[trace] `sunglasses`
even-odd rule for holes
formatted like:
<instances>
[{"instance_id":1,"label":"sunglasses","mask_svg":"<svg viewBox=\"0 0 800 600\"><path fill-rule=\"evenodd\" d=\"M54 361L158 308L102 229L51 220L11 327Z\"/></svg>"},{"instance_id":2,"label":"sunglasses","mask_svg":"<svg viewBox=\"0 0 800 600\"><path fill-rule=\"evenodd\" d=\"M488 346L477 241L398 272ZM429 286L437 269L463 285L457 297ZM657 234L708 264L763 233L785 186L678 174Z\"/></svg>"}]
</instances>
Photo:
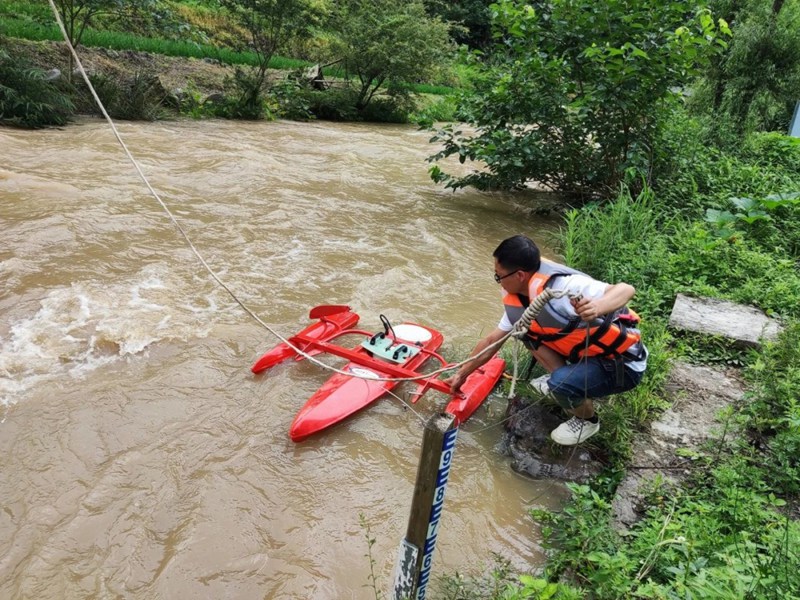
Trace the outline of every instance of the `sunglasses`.
<instances>
[{"instance_id":1,"label":"sunglasses","mask_svg":"<svg viewBox=\"0 0 800 600\"><path fill-rule=\"evenodd\" d=\"M522 270L523 269L518 269L516 270L511 272L507 274L506 275L500 276L496 273L494 273L494 279L496 283L499 283L504 279Z\"/></svg>"}]
</instances>

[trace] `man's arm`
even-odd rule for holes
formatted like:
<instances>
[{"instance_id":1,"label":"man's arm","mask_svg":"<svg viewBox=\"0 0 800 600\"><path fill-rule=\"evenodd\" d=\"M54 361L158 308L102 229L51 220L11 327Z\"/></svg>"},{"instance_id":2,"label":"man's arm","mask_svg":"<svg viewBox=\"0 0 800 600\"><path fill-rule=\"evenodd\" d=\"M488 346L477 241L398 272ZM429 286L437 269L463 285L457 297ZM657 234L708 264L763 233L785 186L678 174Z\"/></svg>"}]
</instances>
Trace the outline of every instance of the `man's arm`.
<instances>
[{"instance_id":1,"label":"man's arm","mask_svg":"<svg viewBox=\"0 0 800 600\"><path fill-rule=\"evenodd\" d=\"M584 297L577 301L573 302L573 307L576 313L583 321L590 322L597 318L615 311L623 307L632 299L635 293L635 288L629 284L621 282L619 283L607 286L603 294L600 298L593 299Z\"/></svg>"},{"instance_id":2,"label":"man's arm","mask_svg":"<svg viewBox=\"0 0 800 600\"><path fill-rule=\"evenodd\" d=\"M488 351L484 354L463 364L452 376L444 380L451 388L454 393L458 391L468 376L475 370L490 360L493 355L497 352L502 344L492 351ZM477 343L470 356L475 356L491 345L497 342L509 333L499 328L497 328L483 338Z\"/></svg>"}]
</instances>

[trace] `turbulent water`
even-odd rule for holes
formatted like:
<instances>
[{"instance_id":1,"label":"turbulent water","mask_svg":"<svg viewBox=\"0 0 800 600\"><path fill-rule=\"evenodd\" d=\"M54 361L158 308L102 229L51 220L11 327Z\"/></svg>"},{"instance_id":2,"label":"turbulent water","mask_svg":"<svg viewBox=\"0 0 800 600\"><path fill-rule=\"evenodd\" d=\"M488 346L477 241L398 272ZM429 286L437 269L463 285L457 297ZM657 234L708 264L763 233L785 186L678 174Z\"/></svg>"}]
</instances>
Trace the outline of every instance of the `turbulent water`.
<instances>
[{"instance_id":1,"label":"turbulent water","mask_svg":"<svg viewBox=\"0 0 800 600\"><path fill-rule=\"evenodd\" d=\"M0 312L0 598L316 598L372 598L369 547L379 591L387 591L408 517L424 420L442 408L448 399L431 391L411 411L395 398L386 397L337 427L296 445L287 438L295 413L329 374L307 362L280 365L261 377L250 374L251 363L277 342L214 281L126 158L106 123L84 120L65 129L34 132L0 129ZM491 252L502 238L522 231L545 241L553 226L527 213L513 196L447 192L433 185L426 174L429 134L408 127L340 124L212 122L118 125L131 151L201 256L241 302L284 336L305 327L309 307L325 303L350 304L360 315L363 329L378 330L379 315L436 326L445 336L444 354L453 361L464 357L478 337L494 326L500 317L499 290L492 278ZM525 510L559 503L563 489L516 476L493 447L501 436L504 399L494 395L460 431L434 562L434 576L450 571L478 572L499 552L521 570L541 564L538 529Z\"/></svg>"}]
</instances>

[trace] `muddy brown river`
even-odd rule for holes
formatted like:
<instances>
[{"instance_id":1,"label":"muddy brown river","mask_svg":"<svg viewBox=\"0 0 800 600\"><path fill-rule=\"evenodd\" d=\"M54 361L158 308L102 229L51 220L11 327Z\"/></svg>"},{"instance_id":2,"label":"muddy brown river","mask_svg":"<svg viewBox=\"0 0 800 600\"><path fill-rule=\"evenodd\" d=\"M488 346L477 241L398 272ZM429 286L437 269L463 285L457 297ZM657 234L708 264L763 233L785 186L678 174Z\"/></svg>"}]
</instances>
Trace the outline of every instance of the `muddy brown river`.
<instances>
[{"instance_id":1,"label":"muddy brown river","mask_svg":"<svg viewBox=\"0 0 800 600\"><path fill-rule=\"evenodd\" d=\"M62 130L30 131L0 129L0 470L0 599L130 599L373 598L365 521L375 542L370 548L379 589L386 595L408 519L424 420L442 409L448 399L431 391L411 410L387 396L342 424L298 444L289 440L288 429L297 410L330 374L308 362L283 364L258 377L249 372L251 364L278 341L242 310L208 274L138 177L104 121L82 120ZM424 158L433 153L428 134L411 127L329 123L183 121L149 124L120 123L120 131L144 171L207 262L248 308L286 336L306 326L309 307L326 303L349 304L360 316L363 329L380 330L379 315L434 326L446 337L442 352L450 361L464 358L478 337L495 325L501 314L499 290L492 278L492 250L503 237L523 231L546 243L556 224L531 215L520 196L446 191L430 182ZM497 552L522 571L542 564L538 529L526 510L561 503L562 487L517 476L494 448L501 435L505 398L495 393L459 432L432 573L480 573Z\"/></svg>"}]
</instances>

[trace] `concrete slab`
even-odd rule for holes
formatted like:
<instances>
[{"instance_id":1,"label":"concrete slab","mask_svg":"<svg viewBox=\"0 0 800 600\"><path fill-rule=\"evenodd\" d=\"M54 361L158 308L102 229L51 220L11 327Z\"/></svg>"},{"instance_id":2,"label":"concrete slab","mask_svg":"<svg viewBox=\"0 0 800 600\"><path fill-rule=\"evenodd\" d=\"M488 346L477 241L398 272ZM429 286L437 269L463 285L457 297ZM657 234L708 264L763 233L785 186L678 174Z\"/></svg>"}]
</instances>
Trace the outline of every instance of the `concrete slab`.
<instances>
[{"instance_id":1,"label":"concrete slab","mask_svg":"<svg viewBox=\"0 0 800 600\"><path fill-rule=\"evenodd\" d=\"M769 317L759 309L713 298L697 298L678 294L669 321L669 326L676 329L721 336L734 340L739 345L751 347L759 347L762 340L775 340L783 327L776 320Z\"/></svg>"}]
</instances>

